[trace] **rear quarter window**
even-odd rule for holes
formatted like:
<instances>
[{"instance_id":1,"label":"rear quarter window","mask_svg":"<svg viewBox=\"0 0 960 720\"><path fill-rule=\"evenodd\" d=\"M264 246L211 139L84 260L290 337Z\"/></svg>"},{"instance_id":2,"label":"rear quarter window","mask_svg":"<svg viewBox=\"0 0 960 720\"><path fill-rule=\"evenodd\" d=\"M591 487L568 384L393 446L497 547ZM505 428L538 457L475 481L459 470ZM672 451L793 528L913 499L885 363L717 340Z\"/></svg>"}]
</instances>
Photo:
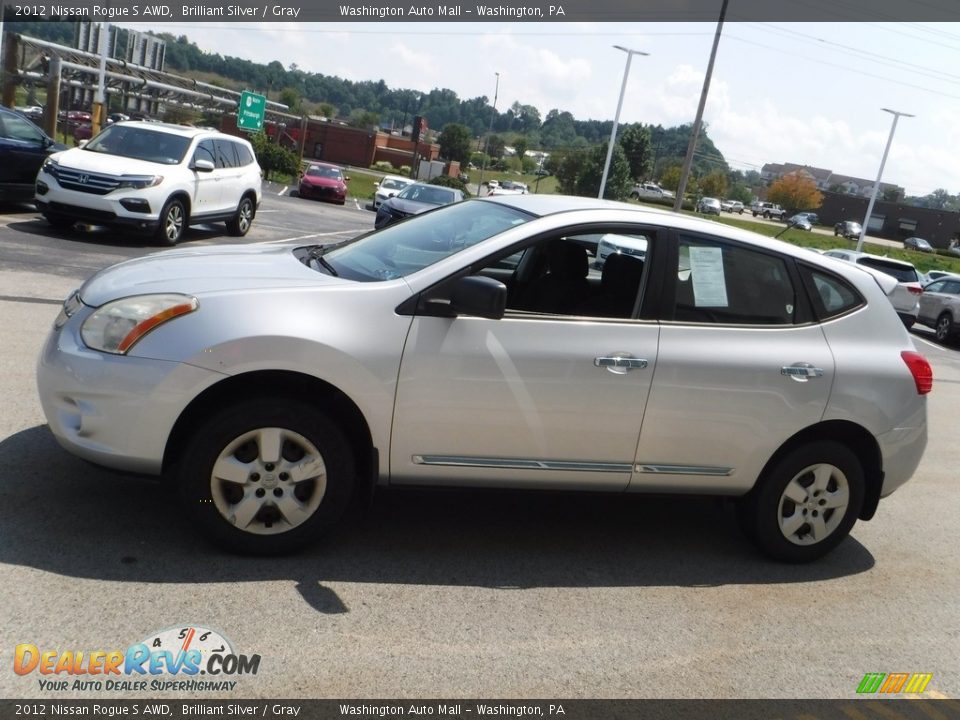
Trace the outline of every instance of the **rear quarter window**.
<instances>
[{"instance_id":1,"label":"rear quarter window","mask_svg":"<svg viewBox=\"0 0 960 720\"><path fill-rule=\"evenodd\" d=\"M852 311L864 305L865 301L856 289L845 280L839 277L808 266L801 266L800 272L809 294L816 316L822 320L834 318Z\"/></svg>"}]
</instances>

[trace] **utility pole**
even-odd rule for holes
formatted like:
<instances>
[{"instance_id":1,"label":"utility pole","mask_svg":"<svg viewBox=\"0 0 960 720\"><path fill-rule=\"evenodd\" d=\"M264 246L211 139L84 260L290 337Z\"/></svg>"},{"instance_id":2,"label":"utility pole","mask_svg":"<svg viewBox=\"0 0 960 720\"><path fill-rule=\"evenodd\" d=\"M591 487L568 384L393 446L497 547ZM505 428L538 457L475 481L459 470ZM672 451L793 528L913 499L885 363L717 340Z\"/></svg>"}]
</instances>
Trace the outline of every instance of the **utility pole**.
<instances>
[{"instance_id":1,"label":"utility pole","mask_svg":"<svg viewBox=\"0 0 960 720\"><path fill-rule=\"evenodd\" d=\"M711 80L716 56L729 0L723 0L714 40L697 112L688 147L677 191L673 209L678 212L681 208L692 164L695 149L702 122L702 118Z\"/></svg>"}]
</instances>

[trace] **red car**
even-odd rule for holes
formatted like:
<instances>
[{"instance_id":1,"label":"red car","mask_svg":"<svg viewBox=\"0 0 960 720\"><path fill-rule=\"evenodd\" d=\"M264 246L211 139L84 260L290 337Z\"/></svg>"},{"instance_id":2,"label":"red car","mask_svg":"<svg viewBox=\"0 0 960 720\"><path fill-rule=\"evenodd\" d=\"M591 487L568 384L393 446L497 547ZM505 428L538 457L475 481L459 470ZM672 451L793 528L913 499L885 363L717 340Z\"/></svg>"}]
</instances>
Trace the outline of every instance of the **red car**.
<instances>
[{"instance_id":1,"label":"red car","mask_svg":"<svg viewBox=\"0 0 960 720\"><path fill-rule=\"evenodd\" d=\"M345 177L340 168L334 165L323 163L312 163L300 177L299 190L299 197L316 199L343 205L346 199L347 183L350 177Z\"/></svg>"},{"instance_id":2,"label":"red car","mask_svg":"<svg viewBox=\"0 0 960 720\"><path fill-rule=\"evenodd\" d=\"M89 140L92 135L92 124L88 122L78 125L73 132L73 136L77 144L83 140Z\"/></svg>"}]
</instances>

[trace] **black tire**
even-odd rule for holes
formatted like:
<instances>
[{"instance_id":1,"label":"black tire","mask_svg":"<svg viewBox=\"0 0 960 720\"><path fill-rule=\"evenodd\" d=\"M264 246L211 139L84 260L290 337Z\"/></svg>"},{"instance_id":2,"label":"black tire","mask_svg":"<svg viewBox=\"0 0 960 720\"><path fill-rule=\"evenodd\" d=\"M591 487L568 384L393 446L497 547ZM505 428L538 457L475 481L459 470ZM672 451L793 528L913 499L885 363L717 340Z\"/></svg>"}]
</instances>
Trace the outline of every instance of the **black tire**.
<instances>
[{"instance_id":1,"label":"black tire","mask_svg":"<svg viewBox=\"0 0 960 720\"><path fill-rule=\"evenodd\" d=\"M76 221L72 218L54 213L47 213L43 216L49 224L54 228L58 230L64 231L72 229Z\"/></svg>"},{"instance_id":2,"label":"black tire","mask_svg":"<svg viewBox=\"0 0 960 720\"><path fill-rule=\"evenodd\" d=\"M818 559L834 548L848 535L858 516L863 502L865 482L862 466L854 453L843 445L832 441L815 441L795 448L787 453L768 470L751 493L740 501L739 516L744 531L767 556L783 562L802 563ZM796 500L787 496L788 487ZM817 531L823 534L819 540L815 536Z\"/></svg>"},{"instance_id":3,"label":"black tire","mask_svg":"<svg viewBox=\"0 0 960 720\"><path fill-rule=\"evenodd\" d=\"M242 237L248 233L255 215L255 206L252 199L248 196L244 196L240 201L234 217L230 220L226 222L227 231L231 236Z\"/></svg>"},{"instance_id":4,"label":"black tire","mask_svg":"<svg viewBox=\"0 0 960 720\"><path fill-rule=\"evenodd\" d=\"M189 520L201 533L218 546L231 552L264 556L288 553L310 544L336 524L348 506L353 492L355 470L350 444L336 424L310 404L290 398L255 398L230 405L207 417L195 431L178 464L177 477L179 493ZM232 482L214 476L218 462L223 474L236 473ZM318 474L295 480L297 471Z\"/></svg>"},{"instance_id":5,"label":"black tire","mask_svg":"<svg viewBox=\"0 0 960 720\"><path fill-rule=\"evenodd\" d=\"M945 312L938 317L935 327L935 337L940 342L946 343L951 339L954 333L953 320L949 313Z\"/></svg>"},{"instance_id":6,"label":"black tire","mask_svg":"<svg viewBox=\"0 0 960 720\"><path fill-rule=\"evenodd\" d=\"M637 200L639 200L639 194L637 193L633 193L630 195L630 199Z\"/></svg>"},{"instance_id":7,"label":"black tire","mask_svg":"<svg viewBox=\"0 0 960 720\"><path fill-rule=\"evenodd\" d=\"M181 240L189 222L187 211L183 201L178 198L171 198L164 206L159 217L159 223L155 235L158 244L164 246L174 246Z\"/></svg>"}]
</instances>

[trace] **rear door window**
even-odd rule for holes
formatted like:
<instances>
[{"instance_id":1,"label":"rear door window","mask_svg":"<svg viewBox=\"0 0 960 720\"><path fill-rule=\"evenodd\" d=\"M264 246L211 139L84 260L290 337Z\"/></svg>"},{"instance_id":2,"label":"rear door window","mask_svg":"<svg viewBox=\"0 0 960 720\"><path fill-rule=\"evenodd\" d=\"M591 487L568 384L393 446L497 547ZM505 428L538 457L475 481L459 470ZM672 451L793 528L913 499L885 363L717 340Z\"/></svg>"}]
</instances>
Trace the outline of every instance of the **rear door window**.
<instances>
[{"instance_id":1,"label":"rear door window","mask_svg":"<svg viewBox=\"0 0 960 720\"><path fill-rule=\"evenodd\" d=\"M679 239L674 316L675 321L705 323L781 325L792 324L797 321L797 295L786 259L779 256L716 240L681 235Z\"/></svg>"}]
</instances>

